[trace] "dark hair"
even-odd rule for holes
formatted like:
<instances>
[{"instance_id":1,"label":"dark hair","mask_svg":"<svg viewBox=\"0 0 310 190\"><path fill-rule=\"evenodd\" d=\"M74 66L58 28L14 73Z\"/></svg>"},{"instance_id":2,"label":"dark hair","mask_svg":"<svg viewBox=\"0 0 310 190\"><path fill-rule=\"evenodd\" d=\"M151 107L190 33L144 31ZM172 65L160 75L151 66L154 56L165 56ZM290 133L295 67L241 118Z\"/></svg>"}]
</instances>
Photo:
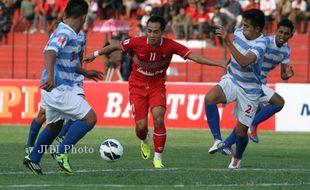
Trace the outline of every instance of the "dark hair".
<instances>
[{"instance_id":1,"label":"dark hair","mask_svg":"<svg viewBox=\"0 0 310 190\"><path fill-rule=\"evenodd\" d=\"M163 17L155 15L153 16L152 16L148 19L147 24L147 26L149 22L156 23L160 23L161 32L162 31L164 31L166 27L166 21Z\"/></svg>"},{"instance_id":2,"label":"dark hair","mask_svg":"<svg viewBox=\"0 0 310 190\"><path fill-rule=\"evenodd\" d=\"M265 25L265 16L263 12L261 10L257 9L250 9L248 10L242 13L244 14L242 15L244 19L250 20L251 25L254 27L260 27L262 31Z\"/></svg>"},{"instance_id":3,"label":"dark hair","mask_svg":"<svg viewBox=\"0 0 310 190\"><path fill-rule=\"evenodd\" d=\"M67 4L66 8L65 9L65 14L67 18L78 18L78 17L86 15L88 11L88 3L84 0L70 0Z\"/></svg>"},{"instance_id":4,"label":"dark hair","mask_svg":"<svg viewBox=\"0 0 310 190\"><path fill-rule=\"evenodd\" d=\"M277 28L278 29L282 26L290 28L290 29L293 34L294 29L294 25L293 25L292 21L288 20L290 19L285 18L283 19L278 23Z\"/></svg>"}]
</instances>

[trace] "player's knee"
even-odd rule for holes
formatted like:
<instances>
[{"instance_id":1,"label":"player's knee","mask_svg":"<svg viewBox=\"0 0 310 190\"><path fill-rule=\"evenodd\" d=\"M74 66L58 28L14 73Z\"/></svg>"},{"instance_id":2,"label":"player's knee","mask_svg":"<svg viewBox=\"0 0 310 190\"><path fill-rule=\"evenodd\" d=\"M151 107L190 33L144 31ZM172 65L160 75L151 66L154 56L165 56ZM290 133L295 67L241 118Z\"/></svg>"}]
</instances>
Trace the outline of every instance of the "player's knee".
<instances>
[{"instance_id":1,"label":"player's knee","mask_svg":"<svg viewBox=\"0 0 310 190\"><path fill-rule=\"evenodd\" d=\"M213 103L213 101L211 97L207 95L205 95L205 104L209 104Z\"/></svg>"},{"instance_id":2,"label":"player's knee","mask_svg":"<svg viewBox=\"0 0 310 190\"><path fill-rule=\"evenodd\" d=\"M164 117L158 117L154 119L154 127L156 128L160 128L164 126Z\"/></svg>"},{"instance_id":3,"label":"player's knee","mask_svg":"<svg viewBox=\"0 0 310 190\"><path fill-rule=\"evenodd\" d=\"M87 114L83 119L83 120L91 126L93 127L93 125L94 127L97 121L97 117L96 113L92 110L90 110Z\"/></svg>"},{"instance_id":4,"label":"player's knee","mask_svg":"<svg viewBox=\"0 0 310 190\"><path fill-rule=\"evenodd\" d=\"M278 107L282 109L284 107L285 101L280 95L279 100L279 105L277 105Z\"/></svg>"}]
</instances>

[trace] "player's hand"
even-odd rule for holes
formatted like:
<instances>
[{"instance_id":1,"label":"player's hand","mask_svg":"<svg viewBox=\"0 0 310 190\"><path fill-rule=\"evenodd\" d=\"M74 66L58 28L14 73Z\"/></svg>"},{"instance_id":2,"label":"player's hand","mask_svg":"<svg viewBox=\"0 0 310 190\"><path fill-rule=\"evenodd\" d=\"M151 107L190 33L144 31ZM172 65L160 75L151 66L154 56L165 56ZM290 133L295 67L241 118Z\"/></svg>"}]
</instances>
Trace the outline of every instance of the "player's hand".
<instances>
[{"instance_id":1,"label":"player's hand","mask_svg":"<svg viewBox=\"0 0 310 190\"><path fill-rule=\"evenodd\" d=\"M96 57L95 57L93 53L87 55L83 58L83 62L88 63L92 62Z\"/></svg>"},{"instance_id":2,"label":"player's hand","mask_svg":"<svg viewBox=\"0 0 310 190\"><path fill-rule=\"evenodd\" d=\"M294 72L292 66L288 66L286 69L286 74L288 78L292 78L290 77L294 76Z\"/></svg>"},{"instance_id":3,"label":"player's hand","mask_svg":"<svg viewBox=\"0 0 310 190\"><path fill-rule=\"evenodd\" d=\"M222 38L225 43L227 42L228 38L228 33L225 27L221 26L217 26L219 27L216 29L216 35L221 38Z\"/></svg>"},{"instance_id":4,"label":"player's hand","mask_svg":"<svg viewBox=\"0 0 310 190\"><path fill-rule=\"evenodd\" d=\"M97 82L100 80L103 80L104 79L104 75L103 72L95 70L87 70L85 74L85 78L86 77Z\"/></svg>"},{"instance_id":5,"label":"player's hand","mask_svg":"<svg viewBox=\"0 0 310 190\"><path fill-rule=\"evenodd\" d=\"M52 89L54 88L54 82L53 77L48 77L47 76L46 81L39 87L49 92L53 90Z\"/></svg>"}]
</instances>

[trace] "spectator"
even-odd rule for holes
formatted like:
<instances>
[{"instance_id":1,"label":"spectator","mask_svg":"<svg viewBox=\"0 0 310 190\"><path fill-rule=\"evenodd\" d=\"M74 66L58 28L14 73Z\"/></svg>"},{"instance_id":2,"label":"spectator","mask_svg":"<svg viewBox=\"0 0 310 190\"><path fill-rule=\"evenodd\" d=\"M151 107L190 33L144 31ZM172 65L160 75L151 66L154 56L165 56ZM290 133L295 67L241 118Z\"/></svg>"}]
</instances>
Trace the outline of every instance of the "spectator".
<instances>
[{"instance_id":1,"label":"spectator","mask_svg":"<svg viewBox=\"0 0 310 190\"><path fill-rule=\"evenodd\" d=\"M92 24L97 17L98 5L96 1L94 0L87 0L89 4L89 6L87 16L83 27L84 31L88 31L90 25L92 25Z\"/></svg>"},{"instance_id":2,"label":"spectator","mask_svg":"<svg viewBox=\"0 0 310 190\"><path fill-rule=\"evenodd\" d=\"M309 32L308 29L308 23L310 19L310 0L307 0L306 16L305 19L304 24L304 28L303 33L305 33Z\"/></svg>"},{"instance_id":3,"label":"spectator","mask_svg":"<svg viewBox=\"0 0 310 190\"><path fill-rule=\"evenodd\" d=\"M190 37L191 32L190 31L190 27L192 20L190 15L186 14L185 9L183 8L181 8L179 14L177 15L173 18L172 27L173 33L175 34L176 38L177 39L181 39L184 35L186 39L189 39Z\"/></svg>"},{"instance_id":4,"label":"spectator","mask_svg":"<svg viewBox=\"0 0 310 190\"><path fill-rule=\"evenodd\" d=\"M140 22L142 29L142 34L145 35L146 35L147 31L147 27L145 26L147 26L147 22L151 15L152 11L152 6L148 5L146 6L145 6L144 10L145 14L143 15L141 19L141 24Z\"/></svg>"},{"instance_id":5,"label":"spectator","mask_svg":"<svg viewBox=\"0 0 310 190\"><path fill-rule=\"evenodd\" d=\"M172 21L172 18L176 16L179 12L179 6L177 2L175 1L177 0L168 0L167 4L165 4L163 10L164 8L164 13L163 17L164 17L168 24L169 25L171 25Z\"/></svg>"},{"instance_id":6,"label":"spectator","mask_svg":"<svg viewBox=\"0 0 310 190\"><path fill-rule=\"evenodd\" d=\"M130 19L131 15L131 13L135 10L137 10L138 6L139 6L137 2L135 1L137 0L123 0L123 1L125 8L125 19Z\"/></svg>"},{"instance_id":7,"label":"spectator","mask_svg":"<svg viewBox=\"0 0 310 190\"><path fill-rule=\"evenodd\" d=\"M202 39L204 38L204 34L203 36L205 30L209 30L207 29L209 26L209 19L210 21L209 15L205 10L203 7L199 7L198 10L198 12L193 19L192 26L193 24L193 31L197 31L194 29L198 29L198 33L196 37L196 39Z\"/></svg>"},{"instance_id":8,"label":"spectator","mask_svg":"<svg viewBox=\"0 0 310 190\"><path fill-rule=\"evenodd\" d=\"M235 0L226 0L224 3L223 8L220 9L221 13L224 13L229 19L227 22L228 31L231 32L235 31L234 30L234 28L236 28L240 26L242 19L242 10L241 6L239 2Z\"/></svg>"},{"instance_id":9,"label":"spectator","mask_svg":"<svg viewBox=\"0 0 310 190\"><path fill-rule=\"evenodd\" d=\"M44 8L44 0L39 0L36 2L35 11L34 22L33 26L34 25L32 30L30 30L30 33L34 33L38 31L38 26L39 20L41 20L43 24ZM45 33L45 30L41 29L41 33Z\"/></svg>"},{"instance_id":10,"label":"spectator","mask_svg":"<svg viewBox=\"0 0 310 190\"><path fill-rule=\"evenodd\" d=\"M282 2L278 4L279 6L279 18L280 16L279 20L281 20L285 18L288 18L290 14L292 11L292 9L291 0L282 0Z\"/></svg>"},{"instance_id":11,"label":"spectator","mask_svg":"<svg viewBox=\"0 0 310 190\"><path fill-rule=\"evenodd\" d=\"M55 0L45 0L44 4L43 19L42 23L42 27L41 31L45 33L46 31L47 26L47 22L51 22L51 26L48 32L50 33L53 29L53 26L57 24L56 23L57 15L54 15L55 3L56 3Z\"/></svg>"},{"instance_id":12,"label":"spectator","mask_svg":"<svg viewBox=\"0 0 310 190\"><path fill-rule=\"evenodd\" d=\"M250 9L259 9L259 3L258 3L254 0L249 0L249 3L248 4L244 6L242 10L245 11L246 11Z\"/></svg>"},{"instance_id":13,"label":"spectator","mask_svg":"<svg viewBox=\"0 0 310 190\"><path fill-rule=\"evenodd\" d=\"M10 30L12 23L10 15L8 11L9 10L6 10L5 6L0 4L0 45L2 44L2 40L4 36L5 44L9 43L8 42L8 40L7 35Z\"/></svg>"},{"instance_id":14,"label":"spectator","mask_svg":"<svg viewBox=\"0 0 310 190\"><path fill-rule=\"evenodd\" d=\"M34 0L23 0L21 4L21 8L20 17L19 21L21 21L25 19L27 24L26 29L24 33L28 33L33 20L34 20L35 12L35 4Z\"/></svg>"},{"instance_id":15,"label":"spectator","mask_svg":"<svg viewBox=\"0 0 310 190\"><path fill-rule=\"evenodd\" d=\"M266 24L265 25L265 30L268 32L266 33L271 33L272 29L272 22L275 18L276 14L276 4L275 0L261 0L260 3L260 10L262 10L265 15Z\"/></svg>"},{"instance_id":16,"label":"spectator","mask_svg":"<svg viewBox=\"0 0 310 190\"><path fill-rule=\"evenodd\" d=\"M301 27L301 22L306 20L306 15L307 3L303 0L294 0L292 3L292 8L293 10L290 15L289 18L296 26L297 31L299 31L300 33Z\"/></svg>"}]
</instances>

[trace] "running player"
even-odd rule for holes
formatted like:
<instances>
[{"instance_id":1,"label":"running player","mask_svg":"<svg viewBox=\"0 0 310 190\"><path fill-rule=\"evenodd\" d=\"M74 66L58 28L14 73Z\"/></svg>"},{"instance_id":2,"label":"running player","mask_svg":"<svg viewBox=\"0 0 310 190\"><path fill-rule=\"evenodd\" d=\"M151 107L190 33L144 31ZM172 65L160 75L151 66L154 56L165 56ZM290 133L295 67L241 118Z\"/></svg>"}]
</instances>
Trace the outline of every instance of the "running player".
<instances>
[{"instance_id":1,"label":"running player","mask_svg":"<svg viewBox=\"0 0 310 190\"><path fill-rule=\"evenodd\" d=\"M62 144L70 145L69 148L76 143L88 132L93 128L96 123L97 119L96 113L92 109L85 99L73 92L73 88L75 79L75 72L78 66L79 58L79 52L82 47L78 39L78 34L82 27L85 21L88 9L88 4L83 0L70 0L67 5L62 23L59 24L57 28L51 36L44 50L44 56L45 68L42 75L41 84L41 93L42 101L45 105L46 112L47 126L41 133L32 151L24 158L23 162L34 174L41 175L42 171L39 163L48 146L54 141L60 131L65 119L70 119L74 121L71 126ZM61 144L55 157L61 168L69 175L73 173L68 159L67 152L71 149L64 149Z\"/></svg>"},{"instance_id":2,"label":"running player","mask_svg":"<svg viewBox=\"0 0 310 190\"><path fill-rule=\"evenodd\" d=\"M258 124L266 120L276 113L280 111L283 107L285 102L283 98L277 93L270 88L266 86L268 73L272 70L277 66L281 64L281 71L280 75L283 80L287 80L293 76L294 76L294 72L289 65L290 57L290 48L287 42L293 35L294 30L294 26L292 22L287 19L283 19L278 23L277 28L275 35L267 36L267 48L265 53L260 77L262 81L262 86L263 94L260 99L260 103L262 107L260 111L255 115L253 122L249 130L249 136L252 141L258 143L259 139L256 132ZM228 136L224 142L224 146L219 150L225 154L226 149L232 150L231 147L236 141L235 128L234 131Z\"/></svg>"},{"instance_id":3,"label":"running player","mask_svg":"<svg viewBox=\"0 0 310 190\"><path fill-rule=\"evenodd\" d=\"M228 67L227 74L223 76L219 84L212 88L205 96L206 112L208 123L214 138L214 142L212 146L209 150L210 155L217 152L219 148L223 146L219 123L219 112L216 104L220 103L227 104L232 102L236 102L233 114L237 121L235 133L237 137L236 146L236 152L232 159L230 165L227 167L235 169L239 168L243 153L245 150L248 143L248 139L247 132L253 121L258 105L259 98L262 93L260 78L261 64L266 47L266 43L262 33L265 23L264 14L261 10L255 9L251 9L243 13L243 26L234 32L234 39L233 44L229 39L226 30L222 27L216 30L216 34L223 39L231 53L230 66Z\"/></svg>"},{"instance_id":4,"label":"running player","mask_svg":"<svg viewBox=\"0 0 310 190\"><path fill-rule=\"evenodd\" d=\"M130 38L123 41L119 44L107 46L100 50L88 55L83 59L87 62L91 62L97 56L109 53L116 50L121 50L126 51L130 50L134 53L133 64L133 69L129 78L129 97L136 125L135 127L136 135L141 141L141 154L143 159L148 159L151 155L151 151L149 143L148 130L148 113L150 108L153 119L154 126L153 139L155 153L153 160L153 166L156 168L163 168L164 166L162 162L162 154L164 150L166 139L166 129L164 121L164 117L166 112L166 90L165 85L166 75L166 71L170 64L173 54L176 54L180 56L184 59L189 59L198 63L213 66L218 66L226 69L226 64L211 60L199 54L193 52L186 47L170 39L163 37L166 25L166 21L161 16L151 16L147 22L147 36Z\"/></svg>"}]
</instances>

